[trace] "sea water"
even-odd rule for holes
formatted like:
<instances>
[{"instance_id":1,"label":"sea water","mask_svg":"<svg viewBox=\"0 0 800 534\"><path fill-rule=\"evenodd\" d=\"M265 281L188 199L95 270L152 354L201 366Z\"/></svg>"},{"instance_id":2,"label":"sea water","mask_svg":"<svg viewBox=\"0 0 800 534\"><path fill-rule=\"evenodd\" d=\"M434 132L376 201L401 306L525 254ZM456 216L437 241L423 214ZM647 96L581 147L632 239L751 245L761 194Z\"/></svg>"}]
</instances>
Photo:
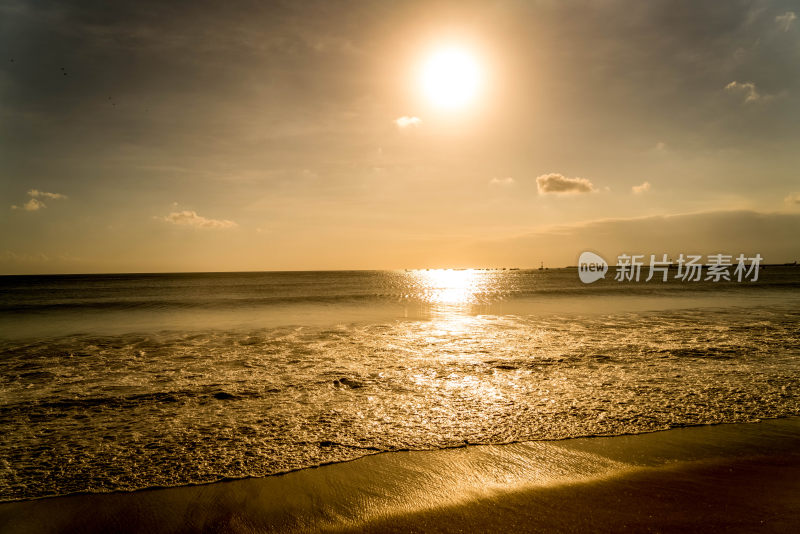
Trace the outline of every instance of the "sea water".
<instances>
[{"instance_id":1,"label":"sea water","mask_svg":"<svg viewBox=\"0 0 800 534\"><path fill-rule=\"evenodd\" d=\"M800 415L800 268L769 266L755 282L698 282L662 281L616 282L612 276L590 285L581 283L576 269L215 273L0 277L0 499L7 500L89 491L131 490L273 474L388 451L646 432L671 427Z\"/></svg>"}]
</instances>

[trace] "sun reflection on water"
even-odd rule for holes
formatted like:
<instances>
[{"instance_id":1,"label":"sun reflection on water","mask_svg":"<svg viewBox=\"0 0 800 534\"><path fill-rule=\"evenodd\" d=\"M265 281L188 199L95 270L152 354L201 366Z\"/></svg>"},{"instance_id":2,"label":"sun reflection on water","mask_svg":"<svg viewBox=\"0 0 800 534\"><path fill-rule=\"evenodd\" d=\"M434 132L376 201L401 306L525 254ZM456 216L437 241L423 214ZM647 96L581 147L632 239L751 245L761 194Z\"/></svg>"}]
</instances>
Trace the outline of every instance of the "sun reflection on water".
<instances>
[{"instance_id":1,"label":"sun reflection on water","mask_svg":"<svg viewBox=\"0 0 800 534\"><path fill-rule=\"evenodd\" d=\"M504 282L502 274L498 272L470 269L434 269L408 272L410 286L413 292L412 299L421 304L426 315L435 321L436 327L444 334L469 330L470 317L488 310L492 303L502 298Z\"/></svg>"},{"instance_id":2,"label":"sun reflection on water","mask_svg":"<svg viewBox=\"0 0 800 534\"><path fill-rule=\"evenodd\" d=\"M422 291L424 299L431 304L448 305L462 305L477 303L477 296L485 286L485 273L471 269L467 270L438 269L427 271L418 271L413 273Z\"/></svg>"}]
</instances>

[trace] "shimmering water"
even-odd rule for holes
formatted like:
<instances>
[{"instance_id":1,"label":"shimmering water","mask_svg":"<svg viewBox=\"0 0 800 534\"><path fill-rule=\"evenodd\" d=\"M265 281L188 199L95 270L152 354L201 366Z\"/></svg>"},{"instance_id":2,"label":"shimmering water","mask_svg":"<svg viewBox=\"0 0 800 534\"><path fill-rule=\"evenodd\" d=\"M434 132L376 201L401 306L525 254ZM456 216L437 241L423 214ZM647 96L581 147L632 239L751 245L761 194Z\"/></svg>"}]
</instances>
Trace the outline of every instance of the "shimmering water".
<instances>
[{"instance_id":1,"label":"shimmering water","mask_svg":"<svg viewBox=\"0 0 800 534\"><path fill-rule=\"evenodd\" d=\"M532 271L335 272L85 276L0 278L0 498L11 499L77 492L143 488L276 473L383 451L641 432L692 424L741 421L800 414L800 269L769 267L756 283L580 283L575 269Z\"/></svg>"}]
</instances>

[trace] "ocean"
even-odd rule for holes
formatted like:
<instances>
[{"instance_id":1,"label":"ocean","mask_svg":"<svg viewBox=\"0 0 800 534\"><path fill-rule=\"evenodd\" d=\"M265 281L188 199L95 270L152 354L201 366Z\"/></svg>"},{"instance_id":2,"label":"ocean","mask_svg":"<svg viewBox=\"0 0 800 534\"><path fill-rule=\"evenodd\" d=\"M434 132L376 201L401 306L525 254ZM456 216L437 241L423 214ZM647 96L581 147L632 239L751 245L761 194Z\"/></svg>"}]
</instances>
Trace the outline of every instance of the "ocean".
<instances>
[{"instance_id":1,"label":"ocean","mask_svg":"<svg viewBox=\"0 0 800 534\"><path fill-rule=\"evenodd\" d=\"M0 276L0 500L183 485L280 473L387 451L429 449L604 435L634 434L690 425L752 421L800 414L800 267L768 266L755 282L615 282L612 276L589 285L581 283L576 269L287 272L30 276Z\"/></svg>"}]
</instances>

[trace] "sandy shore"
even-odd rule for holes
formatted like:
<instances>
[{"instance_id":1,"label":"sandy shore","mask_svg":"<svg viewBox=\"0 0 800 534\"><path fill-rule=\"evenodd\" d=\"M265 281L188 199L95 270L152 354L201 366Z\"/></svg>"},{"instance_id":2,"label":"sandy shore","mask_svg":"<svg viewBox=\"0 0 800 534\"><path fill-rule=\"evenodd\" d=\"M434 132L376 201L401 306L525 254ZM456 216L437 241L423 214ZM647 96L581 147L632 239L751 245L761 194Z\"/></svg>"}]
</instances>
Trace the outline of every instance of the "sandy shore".
<instances>
[{"instance_id":1,"label":"sandy shore","mask_svg":"<svg viewBox=\"0 0 800 534\"><path fill-rule=\"evenodd\" d=\"M793 532L800 521L800 417L758 423L687 428L642 435L491 446L474 446L452 450L389 453L279 476L195 486L108 494L78 495L0 504L0 532L501 532L582 532L591 531L622 532Z\"/></svg>"},{"instance_id":2,"label":"sandy shore","mask_svg":"<svg viewBox=\"0 0 800 534\"><path fill-rule=\"evenodd\" d=\"M797 456L789 459L762 457L729 461L699 462L660 468L649 468L607 479L536 490L518 491L461 505L372 521L362 526L338 529L337 532L398 533L419 532L660 532L767 532L784 533L797 532L800 520L800 464Z\"/></svg>"}]
</instances>

